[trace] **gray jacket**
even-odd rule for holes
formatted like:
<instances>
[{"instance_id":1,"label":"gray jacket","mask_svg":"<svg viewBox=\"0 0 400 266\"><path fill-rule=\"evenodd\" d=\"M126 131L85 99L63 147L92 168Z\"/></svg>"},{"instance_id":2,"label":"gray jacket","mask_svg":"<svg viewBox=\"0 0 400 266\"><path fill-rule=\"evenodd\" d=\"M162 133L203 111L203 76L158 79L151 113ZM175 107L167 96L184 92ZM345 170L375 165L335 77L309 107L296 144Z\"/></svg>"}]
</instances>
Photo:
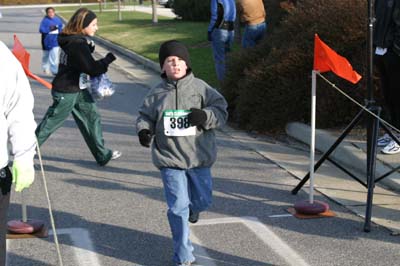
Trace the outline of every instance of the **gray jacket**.
<instances>
[{"instance_id":1,"label":"gray jacket","mask_svg":"<svg viewBox=\"0 0 400 266\"><path fill-rule=\"evenodd\" d=\"M165 79L148 93L139 111L139 116L136 122L137 132L146 129L150 130L151 134L155 136L152 146L152 156L154 165L158 168L168 167L172 168L187 169L199 167L211 167L215 161L217 153L216 144L215 133L213 129L224 125L228 117L227 108L227 103L222 95L203 81L194 77L192 72L185 77L174 83ZM173 109L178 110L182 109L187 110L191 108L196 108L204 110L207 115L207 119L205 123L196 129L196 136L191 136L168 137L164 134L163 111Z\"/></svg>"}]
</instances>

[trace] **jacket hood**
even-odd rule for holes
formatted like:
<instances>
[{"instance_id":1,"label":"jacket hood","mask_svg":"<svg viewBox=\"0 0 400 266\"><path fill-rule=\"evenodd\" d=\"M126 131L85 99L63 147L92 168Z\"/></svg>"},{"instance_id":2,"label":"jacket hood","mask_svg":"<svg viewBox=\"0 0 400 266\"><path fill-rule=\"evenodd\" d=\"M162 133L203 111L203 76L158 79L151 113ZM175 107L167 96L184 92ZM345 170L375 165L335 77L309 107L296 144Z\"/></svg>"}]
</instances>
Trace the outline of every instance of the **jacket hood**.
<instances>
[{"instance_id":1,"label":"jacket hood","mask_svg":"<svg viewBox=\"0 0 400 266\"><path fill-rule=\"evenodd\" d=\"M86 38L82 35L68 35L61 33L58 37L58 42L61 48L63 49L65 48L72 43L79 41L83 41L86 42Z\"/></svg>"}]
</instances>

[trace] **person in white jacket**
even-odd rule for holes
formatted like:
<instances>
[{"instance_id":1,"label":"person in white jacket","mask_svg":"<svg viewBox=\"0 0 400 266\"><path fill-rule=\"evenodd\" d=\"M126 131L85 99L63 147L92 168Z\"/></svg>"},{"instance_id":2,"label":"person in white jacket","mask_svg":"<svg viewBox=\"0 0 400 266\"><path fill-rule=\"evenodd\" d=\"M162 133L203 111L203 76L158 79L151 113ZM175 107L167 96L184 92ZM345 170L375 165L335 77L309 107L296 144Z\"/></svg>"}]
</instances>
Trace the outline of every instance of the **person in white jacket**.
<instances>
[{"instance_id":1,"label":"person in white jacket","mask_svg":"<svg viewBox=\"0 0 400 266\"><path fill-rule=\"evenodd\" d=\"M15 57L4 43L0 41L0 142L0 244L0 266L5 265L6 245L6 222L10 196L11 184L15 182L15 190L19 192L28 187L34 182L34 173L33 158L35 154L36 143L35 132L36 125L33 113L34 100L29 82L20 63ZM9 152L13 157L12 171L8 168L9 159ZM10 149L7 145L11 143Z\"/></svg>"}]
</instances>

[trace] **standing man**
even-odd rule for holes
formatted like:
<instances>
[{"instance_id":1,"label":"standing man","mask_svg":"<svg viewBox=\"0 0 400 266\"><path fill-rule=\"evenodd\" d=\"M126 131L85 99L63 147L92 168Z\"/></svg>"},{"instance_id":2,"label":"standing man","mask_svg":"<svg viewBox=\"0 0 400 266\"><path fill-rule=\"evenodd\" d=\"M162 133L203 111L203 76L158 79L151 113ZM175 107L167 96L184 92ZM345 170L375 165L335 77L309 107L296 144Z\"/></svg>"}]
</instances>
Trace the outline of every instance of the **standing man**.
<instances>
[{"instance_id":1,"label":"standing man","mask_svg":"<svg viewBox=\"0 0 400 266\"><path fill-rule=\"evenodd\" d=\"M381 87L386 107L389 113L391 122L396 128L400 128L400 107L398 104L398 99L400 99L400 0L375 0L375 13L376 21L374 27L374 34L375 62L380 75L381 83ZM386 135L378 139L378 146L384 146L382 152L386 154L394 154L400 152L400 146L387 135Z\"/></svg>"},{"instance_id":2,"label":"standing man","mask_svg":"<svg viewBox=\"0 0 400 266\"><path fill-rule=\"evenodd\" d=\"M33 159L35 152L36 143L35 138L35 132L36 124L34 119L33 110L34 101L29 82L21 65L9 50L4 43L0 41L0 75L0 191L0 266L5 266L6 250L6 222L10 196L11 181L16 183L15 190L19 192L31 185L34 180L34 172ZM13 158L12 174L9 168L8 143L11 142L11 154Z\"/></svg>"},{"instance_id":3,"label":"standing man","mask_svg":"<svg viewBox=\"0 0 400 266\"><path fill-rule=\"evenodd\" d=\"M213 55L215 63L216 72L218 80L222 82L225 76L226 64L226 54L230 52L231 48L234 38L234 22L236 18L236 8L234 0L211 0L211 18L210 23L208 29L208 40L212 42Z\"/></svg>"},{"instance_id":4,"label":"standing man","mask_svg":"<svg viewBox=\"0 0 400 266\"><path fill-rule=\"evenodd\" d=\"M56 75L58 71L59 58L59 54L58 35L61 31L63 26L61 19L55 15L55 10L52 6L45 9L46 15L41 21L39 31L42 35L41 37L43 54L42 61L42 68L45 73L51 75Z\"/></svg>"},{"instance_id":5,"label":"standing man","mask_svg":"<svg viewBox=\"0 0 400 266\"><path fill-rule=\"evenodd\" d=\"M245 29L242 38L242 47L244 48L253 47L257 44L264 38L267 26L265 20L266 14L263 2L263 0L237 0L237 9L239 17L241 22L245 24Z\"/></svg>"}]
</instances>

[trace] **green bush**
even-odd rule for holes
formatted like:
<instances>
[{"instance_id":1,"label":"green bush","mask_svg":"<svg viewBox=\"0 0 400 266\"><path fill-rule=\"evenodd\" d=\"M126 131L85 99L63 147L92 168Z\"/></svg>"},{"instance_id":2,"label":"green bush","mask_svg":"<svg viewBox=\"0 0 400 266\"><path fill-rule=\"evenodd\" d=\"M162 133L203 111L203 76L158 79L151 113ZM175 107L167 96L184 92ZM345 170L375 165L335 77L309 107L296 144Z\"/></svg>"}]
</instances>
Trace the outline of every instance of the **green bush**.
<instances>
[{"instance_id":1,"label":"green bush","mask_svg":"<svg viewBox=\"0 0 400 266\"><path fill-rule=\"evenodd\" d=\"M270 24L266 39L256 47L248 50L241 50L231 55L227 79L221 88L230 105L231 118L241 127L245 129L265 132L279 131L283 130L287 122L296 121L309 122L310 112L311 74L313 59L313 50L314 34L318 33L321 39L338 53L347 58L358 72L365 77L366 73L365 57L366 53L367 0L353 0L350 8L347 1L327 0L304 0L298 2L297 7L281 19L281 24ZM317 84L317 126L322 127L331 127L345 124L359 111L357 107L319 77ZM347 93L362 103L366 94L364 77L356 86L330 73L323 73L326 77ZM266 9L274 12L272 3L269 7L266 0Z\"/></svg>"},{"instance_id":2,"label":"green bush","mask_svg":"<svg viewBox=\"0 0 400 266\"><path fill-rule=\"evenodd\" d=\"M206 21L210 19L210 1L206 0L175 0L173 4L173 12L184 20L191 21Z\"/></svg>"}]
</instances>

